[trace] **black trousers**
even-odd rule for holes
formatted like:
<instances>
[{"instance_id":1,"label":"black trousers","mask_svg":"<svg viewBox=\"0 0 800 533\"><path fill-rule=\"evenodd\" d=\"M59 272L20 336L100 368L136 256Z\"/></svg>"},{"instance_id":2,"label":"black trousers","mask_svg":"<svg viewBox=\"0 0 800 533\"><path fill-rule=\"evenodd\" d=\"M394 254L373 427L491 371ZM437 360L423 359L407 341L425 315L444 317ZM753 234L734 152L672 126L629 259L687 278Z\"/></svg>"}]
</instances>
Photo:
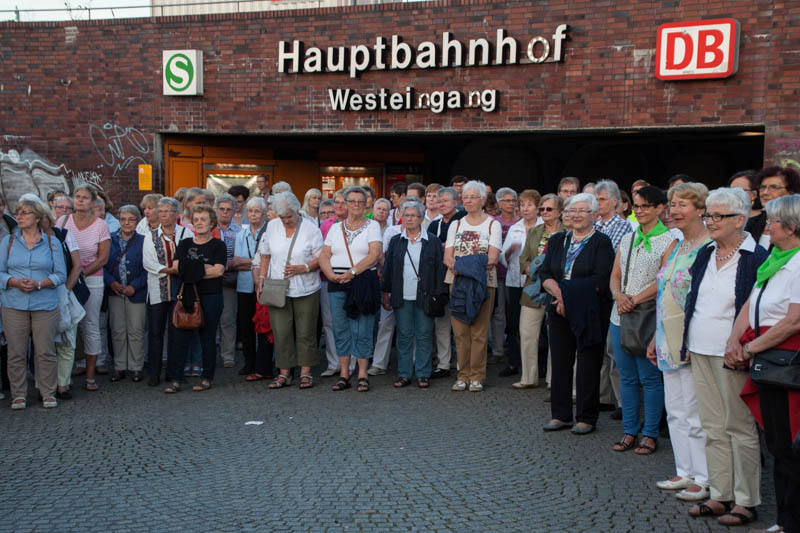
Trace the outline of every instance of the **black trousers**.
<instances>
[{"instance_id":1,"label":"black trousers","mask_svg":"<svg viewBox=\"0 0 800 533\"><path fill-rule=\"evenodd\" d=\"M172 314L174 309L175 301L155 304L147 304L146 312L148 328L148 374L151 376L160 376L162 365L163 347L165 330L167 331L168 345L168 353L171 349L173 341L174 329L171 323Z\"/></svg>"},{"instance_id":2,"label":"black trousers","mask_svg":"<svg viewBox=\"0 0 800 533\"><path fill-rule=\"evenodd\" d=\"M244 359L244 365L243 369L249 374L255 372L256 348L256 340L255 325L252 319L256 311L256 293L249 293L237 292L238 308L238 319L239 327L242 343Z\"/></svg>"},{"instance_id":3,"label":"black trousers","mask_svg":"<svg viewBox=\"0 0 800 533\"><path fill-rule=\"evenodd\" d=\"M790 428L789 415L788 394L786 389L766 387L759 387L760 404L764 426L764 431L767 447L774 458L774 477L777 511L777 524L781 525L786 533L800 533L800 450L792 449L793 439Z\"/></svg>"},{"instance_id":4,"label":"black trousers","mask_svg":"<svg viewBox=\"0 0 800 533\"><path fill-rule=\"evenodd\" d=\"M520 317L521 309L520 300L522 293L522 287L507 287L507 304L508 308L507 319L508 358L507 366L519 368L521 364L520 337Z\"/></svg>"},{"instance_id":5,"label":"black trousers","mask_svg":"<svg viewBox=\"0 0 800 533\"><path fill-rule=\"evenodd\" d=\"M565 422L573 421L572 395L573 369L577 359L576 378L576 398L575 421L596 425L599 414L599 396L600 374L604 354L605 334L602 343L583 348L577 355L577 341L571 330L567 319L558 315L552 307L548 312L548 324L550 345L552 358L551 391L551 406L552 418ZM607 332L607 326L602 330Z\"/></svg>"}]
</instances>

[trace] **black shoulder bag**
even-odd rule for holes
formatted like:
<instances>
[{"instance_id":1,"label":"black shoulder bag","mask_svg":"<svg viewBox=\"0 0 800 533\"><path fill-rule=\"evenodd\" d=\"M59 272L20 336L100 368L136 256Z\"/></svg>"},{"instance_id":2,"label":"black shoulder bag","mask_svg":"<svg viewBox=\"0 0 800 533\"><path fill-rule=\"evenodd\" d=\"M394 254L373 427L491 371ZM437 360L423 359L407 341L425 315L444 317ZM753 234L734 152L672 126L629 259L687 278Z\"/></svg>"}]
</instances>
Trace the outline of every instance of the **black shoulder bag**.
<instances>
[{"instance_id":1,"label":"black shoulder bag","mask_svg":"<svg viewBox=\"0 0 800 533\"><path fill-rule=\"evenodd\" d=\"M755 354L750 369L750 379L759 386L765 386L796 390L800 390L800 351L796 351L773 348ZM759 310L761 299L769 280L766 280L760 291L755 304L755 328L756 337L760 336Z\"/></svg>"}]
</instances>

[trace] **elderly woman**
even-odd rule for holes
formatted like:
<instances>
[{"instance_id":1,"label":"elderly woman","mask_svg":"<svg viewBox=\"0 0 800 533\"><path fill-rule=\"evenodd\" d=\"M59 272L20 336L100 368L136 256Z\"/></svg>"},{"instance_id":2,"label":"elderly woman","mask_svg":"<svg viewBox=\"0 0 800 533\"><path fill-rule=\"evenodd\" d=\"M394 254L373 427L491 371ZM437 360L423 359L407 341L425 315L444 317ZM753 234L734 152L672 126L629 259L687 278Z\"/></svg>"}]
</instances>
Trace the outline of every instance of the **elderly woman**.
<instances>
[{"instance_id":1,"label":"elderly woman","mask_svg":"<svg viewBox=\"0 0 800 533\"><path fill-rule=\"evenodd\" d=\"M648 349L648 357L663 374L664 400L677 474L671 478L657 482L658 487L665 490L678 490L676 497L685 501L704 499L708 496L708 472L705 453L706 437L700 420L695 383L689 361L680 354L684 328L686 300L692 281L691 267L699 251L710 241L702 218L709 190L701 183L687 183L670 188L668 195L671 225L681 234L681 239L667 251L657 278L656 331ZM632 445L635 439L625 436L617 448Z\"/></svg>"},{"instance_id":2,"label":"elderly woman","mask_svg":"<svg viewBox=\"0 0 800 533\"><path fill-rule=\"evenodd\" d=\"M196 305L201 306L204 321L198 329L201 344L203 368L200 383L191 389L195 391L203 391L211 389L215 373L217 349L216 344L216 334L223 308L222 278L227 262L227 252L224 242L212 236L212 231L216 224L216 214L213 208L207 205L195 205L192 211L192 223L195 229L195 237L184 239L179 243L175 252L174 266L177 270L182 284L182 297L188 312ZM169 394L179 392L181 388L180 382L183 378L184 366L195 329L175 329L173 350L169 352L168 361L172 382L164 391ZM194 299L195 294L199 295L199 301Z\"/></svg>"},{"instance_id":3,"label":"elderly woman","mask_svg":"<svg viewBox=\"0 0 800 533\"><path fill-rule=\"evenodd\" d=\"M373 205L373 219L379 224L381 234L382 236L388 226L388 218L391 211L391 202L384 198L379 198Z\"/></svg>"},{"instance_id":4,"label":"elderly woman","mask_svg":"<svg viewBox=\"0 0 800 533\"><path fill-rule=\"evenodd\" d=\"M271 390L291 385L293 367L300 366L300 388L304 389L313 387L311 368L318 363L317 337L316 326L319 309L320 278L316 272L319 267L319 258L323 243L321 233L316 224L310 222L299 214L301 205L293 193L287 191L271 196L272 204L278 218L269 222L259 248L261 259L258 279L288 279L289 283L284 307L269 306L270 322L273 330L276 365L279 369L279 374L269 386ZM262 287L259 283L256 288L259 299Z\"/></svg>"},{"instance_id":5,"label":"elderly woman","mask_svg":"<svg viewBox=\"0 0 800 533\"><path fill-rule=\"evenodd\" d=\"M46 217L46 209L42 202L25 199L18 202L16 207L17 231L4 237L0 243L0 280L3 327L7 343L7 364L12 400L11 408L17 410L26 408L27 402L27 358L32 336L37 381L45 408L56 408L57 362L54 341L57 326L59 322L59 300L56 287L65 282L67 276L64 258L57 240L41 232L41 221Z\"/></svg>"},{"instance_id":6,"label":"elderly woman","mask_svg":"<svg viewBox=\"0 0 800 533\"><path fill-rule=\"evenodd\" d=\"M322 194L320 190L315 188L310 188L305 194L301 212L301 214L314 222L318 228L320 224L319 208L322 200Z\"/></svg>"},{"instance_id":7,"label":"elderly woman","mask_svg":"<svg viewBox=\"0 0 800 533\"><path fill-rule=\"evenodd\" d=\"M657 292L657 275L664 257L674 240L668 229L659 219L668 199L662 190L652 186L644 186L633 194L633 209L639 223L635 232L623 235L617 252L610 281L610 288L614 303L610 319L611 324L609 331L614 359L619 373L624 432L623 438L613 446L615 451L626 451L634 447L637 436L641 430L643 438L635 450L636 454L645 455L656 453L659 424L664 405L664 392L660 371L645 358L646 353L629 353L621 344L622 317L643 304L654 300ZM644 401L644 422L640 418L642 393Z\"/></svg>"},{"instance_id":8,"label":"elderly woman","mask_svg":"<svg viewBox=\"0 0 800 533\"><path fill-rule=\"evenodd\" d=\"M503 246L500 256L500 262L507 269L505 284L508 295L509 309L508 316L509 344L508 359L505 367L500 373L501 377L519 374L521 364L520 341L520 322L522 290L527 277L521 272L519 259L529 231L535 227L538 217L538 206L542 196L536 191L531 189L521 192L518 198L519 209L522 218L509 228L503 242Z\"/></svg>"},{"instance_id":9,"label":"elderly woman","mask_svg":"<svg viewBox=\"0 0 800 533\"><path fill-rule=\"evenodd\" d=\"M147 299L148 357L148 386L157 386L160 382L164 336L167 331L168 347L172 348L174 333L171 321L180 282L174 256L178 245L183 240L193 237L192 231L177 224L180 207L179 202L173 198L163 197L157 203L160 223L158 228L145 237L143 245L143 265L148 273L147 283L148 291Z\"/></svg>"},{"instance_id":10,"label":"elderly woman","mask_svg":"<svg viewBox=\"0 0 800 533\"><path fill-rule=\"evenodd\" d=\"M141 211L144 215L141 219L136 228L136 232L144 236L149 235L151 231L157 229L160 223L158 213L158 201L164 196L157 193L151 193L144 196L140 203L140 207Z\"/></svg>"},{"instance_id":11,"label":"elderly woman","mask_svg":"<svg viewBox=\"0 0 800 533\"><path fill-rule=\"evenodd\" d=\"M587 193L581 193L572 197L565 212L572 227L571 231L556 234L548 240L546 255L540 269L541 286L553 298L548 308L548 326L552 360L551 404L552 420L542 428L546 431L555 431L571 426L574 434L585 434L594 431L599 413L599 384L609 318L612 305L609 289L609 281L614 262L614 251L609 237L593 229L593 220L598 208L596 197ZM573 425L572 395L573 368L578 357L575 373L576 407L575 418L577 422ZM572 329L579 324L585 325L577 336Z\"/></svg>"},{"instance_id":12,"label":"elderly woman","mask_svg":"<svg viewBox=\"0 0 800 533\"><path fill-rule=\"evenodd\" d=\"M539 387L539 339L545 315L545 308L542 304L532 301L528 295L520 291L520 305L519 328L522 376L520 381L511 385L515 388L520 389ZM556 194L546 194L541 199L538 211L544 223L528 229L522 249L519 255L520 274L523 278L523 285L527 286L533 283L530 270L535 259L545 253L547 243L551 236L565 229L561 221L561 213L564 201ZM521 196L521 203L524 203L525 191ZM538 272L533 275L539 280ZM523 209L523 220L526 215Z\"/></svg>"},{"instance_id":13,"label":"elderly woman","mask_svg":"<svg viewBox=\"0 0 800 533\"><path fill-rule=\"evenodd\" d=\"M692 493L691 486L682 493L686 500L700 500L709 495L705 485L710 484L710 500L689 509L690 516L729 515L720 517L719 522L726 525L743 525L755 518L755 507L760 504L760 447L753 417L739 395L747 379L747 373L725 367L722 360L735 317L747 300L756 277L757 270L767 254L744 229L751 207L749 199L742 189L721 188L709 193L703 217L713 242L701 247L689 271L690 291L685 300L684 347L681 352L681 359L690 361L693 383L671 393L696 396L700 422L705 435L705 455L707 470L695 477L693 484L702 488ZM698 442L685 438L679 431L673 445L686 446L681 452L694 454L690 463L694 464ZM670 418L696 419L697 412L682 412L671 413ZM675 379L671 375L685 370L665 371L665 382ZM679 404L680 398L672 404Z\"/></svg>"},{"instance_id":14,"label":"elderly woman","mask_svg":"<svg viewBox=\"0 0 800 533\"><path fill-rule=\"evenodd\" d=\"M246 214L249 224L244 226L236 238L234 255L231 267L238 271L237 286L238 321L244 357L244 365L238 374L246 376L246 381L258 381L265 378L271 369L271 356L268 369L265 361L257 367L257 335L254 328L253 317L256 312L256 306L257 300L255 292L254 278L251 274L253 267L253 260L258 253L259 241L265 229L266 202L259 196L255 196L246 203ZM259 337L259 344L267 341Z\"/></svg>"},{"instance_id":15,"label":"elderly woman","mask_svg":"<svg viewBox=\"0 0 800 533\"><path fill-rule=\"evenodd\" d=\"M108 310L114 356L115 371L110 380L115 382L125 378L125 371L132 371L132 381L139 382L143 377L142 369L144 364L144 332L146 317L147 273L143 265L143 243L145 238L135 231L140 218L139 209L132 205L121 206L119 213L120 230L112 234L109 259L104 268L104 280L108 288Z\"/></svg>"},{"instance_id":16,"label":"elderly woman","mask_svg":"<svg viewBox=\"0 0 800 533\"><path fill-rule=\"evenodd\" d=\"M398 361L398 380L393 384L397 388L408 386L415 371L419 388L428 388L431 371L431 359L433 344L434 318L425 314L425 301L429 296L446 294L447 290L443 282L444 278L443 255L440 241L421 227L425 214L425 208L420 201L410 200L404 203L401 209L403 230L390 241L383 268L383 305L386 310L394 309L396 318Z\"/></svg>"},{"instance_id":17,"label":"elderly woman","mask_svg":"<svg viewBox=\"0 0 800 533\"><path fill-rule=\"evenodd\" d=\"M451 323L455 339L458 362L458 378L450 389L457 391L481 392L486 375L488 335L496 290L498 284L496 268L502 244L500 224L483 211L487 196L486 185L479 181L468 181L461 192L466 215L449 226L444 253L444 264L449 268L444 282L451 285ZM483 301L472 301L474 296L483 296Z\"/></svg>"},{"instance_id":18,"label":"elderly woman","mask_svg":"<svg viewBox=\"0 0 800 533\"><path fill-rule=\"evenodd\" d=\"M85 386L88 391L95 391L99 388L95 380L95 364L101 352L100 312L105 286L103 275L103 268L107 262L110 246L110 233L107 223L95 216L94 207L98 198L96 188L86 183L76 186L73 194L74 202L74 213L60 218L55 226L68 230L78 242L81 264L90 293L89 299L84 306L86 315L79 325L86 357L86 381Z\"/></svg>"},{"instance_id":19,"label":"elderly woman","mask_svg":"<svg viewBox=\"0 0 800 533\"><path fill-rule=\"evenodd\" d=\"M493 356L489 359L489 363L502 363L504 359L504 346L506 326L507 293L506 286L507 264L500 260L496 266L498 287L495 292L496 302L492 315L492 322L490 330L490 344ZM499 212L493 217L500 224L501 232L501 243L505 242L508 232L520 219L518 212L518 195L512 188L502 187L496 193L497 203ZM510 339L512 357L516 364L512 365L508 360L505 366L500 372L501 377L519 374L519 361L518 338ZM537 217L533 217L534 224Z\"/></svg>"},{"instance_id":20,"label":"elderly woman","mask_svg":"<svg viewBox=\"0 0 800 533\"><path fill-rule=\"evenodd\" d=\"M785 355L795 356L794 366L790 367L796 385L800 376L795 355L800 347L800 238L800 195L794 194L770 200L766 205L767 225L772 246L769 256L758 269L754 288L738 315L726 344L725 362L728 367L745 369L750 363L753 372L760 368L759 358L768 350L786 350ZM777 523L766 531L783 531L791 533L800 531L800 454L797 449L800 430L800 392L783 385L759 383L756 374L751 374L752 382L748 382L742 394L756 418L763 427L767 448L774 458L773 470L777 509ZM755 514L754 510L745 508L738 501L727 520L719 519L726 524L746 524ZM749 481L757 488L758 478Z\"/></svg>"},{"instance_id":21,"label":"elderly woman","mask_svg":"<svg viewBox=\"0 0 800 533\"><path fill-rule=\"evenodd\" d=\"M364 215L367 194L361 187L351 187L343 194L347 205L347 218L335 223L327 234L318 263L329 281L328 288L335 343L339 358L340 378L332 388L335 392L350 388L350 356L356 356L358 365L358 392L367 392L370 387L367 373L369 358L372 354L375 320L380 304L380 288L377 273L375 269L382 252L381 230L377 221L367 219Z\"/></svg>"},{"instance_id":22,"label":"elderly woman","mask_svg":"<svg viewBox=\"0 0 800 533\"><path fill-rule=\"evenodd\" d=\"M333 200L325 200L320 203L319 212L319 220L321 224L330 218L335 216L335 213L333 204Z\"/></svg>"},{"instance_id":23,"label":"elderly woman","mask_svg":"<svg viewBox=\"0 0 800 533\"><path fill-rule=\"evenodd\" d=\"M800 174L794 168L773 166L765 168L758 172L755 177L758 184L759 197L763 207L770 201L787 195L800 193ZM769 230L766 226L767 218L766 210L751 218L748 222L746 229L763 248L767 249L770 245Z\"/></svg>"}]
</instances>

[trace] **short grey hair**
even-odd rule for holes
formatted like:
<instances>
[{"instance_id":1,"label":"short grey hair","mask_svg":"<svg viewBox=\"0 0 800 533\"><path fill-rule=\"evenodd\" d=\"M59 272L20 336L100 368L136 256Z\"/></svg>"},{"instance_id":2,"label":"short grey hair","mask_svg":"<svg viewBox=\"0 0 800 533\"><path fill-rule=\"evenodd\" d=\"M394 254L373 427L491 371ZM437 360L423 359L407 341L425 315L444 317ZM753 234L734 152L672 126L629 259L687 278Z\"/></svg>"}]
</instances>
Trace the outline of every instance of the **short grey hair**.
<instances>
[{"instance_id":1,"label":"short grey hair","mask_svg":"<svg viewBox=\"0 0 800 533\"><path fill-rule=\"evenodd\" d=\"M29 202L34 202L39 204L45 209L42 213L42 219L47 218L50 222L51 226L55 224L55 218L50 210L48 205L38 196L32 193L26 193L21 196L17 201L17 206L19 206L19 202ZM37 214L40 214L38 209L36 209Z\"/></svg>"},{"instance_id":2,"label":"short grey hair","mask_svg":"<svg viewBox=\"0 0 800 533\"><path fill-rule=\"evenodd\" d=\"M98 196L97 192L97 188L91 184L86 182L82 182L74 187L73 196L78 190L83 190L89 193L91 197L93 202L97 200Z\"/></svg>"},{"instance_id":3,"label":"short grey hair","mask_svg":"<svg viewBox=\"0 0 800 533\"><path fill-rule=\"evenodd\" d=\"M334 203L332 199L326 199L321 202L319 207L320 211L323 207L333 207Z\"/></svg>"},{"instance_id":4,"label":"short grey hair","mask_svg":"<svg viewBox=\"0 0 800 533\"><path fill-rule=\"evenodd\" d=\"M301 206L299 201L293 193L289 191L286 191L271 195L271 205L276 215L280 217L288 215L290 211L296 213L300 211Z\"/></svg>"},{"instance_id":5,"label":"short grey hair","mask_svg":"<svg viewBox=\"0 0 800 533\"><path fill-rule=\"evenodd\" d=\"M471 180L464 185L462 189L462 195L468 191L466 190L472 190L477 192L483 200L487 200L487 196L486 185L481 181L475 180Z\"/></svg>"},{"instance_id":6,"label":"short grey hair","mask_svg":"<svg viewBox=\"0 0 800 533\"><path fill-rule=\"evenodd\" d=\"M388 199L384 198L378 198L373 204L373 210L378 203L386 203L390 211L392 208L392 204Z\"/></svg>"},{"instance_id":7,"label":"short grey hair","mask_svg":"<svg viewBox=\"0 0 800 533\"><path fill-rule=\"evenodd\" d=\"M766 205L767 216L770 220L779 222L785 228L793 231L795 236L800 236L800 194L794 194L770 200Z\"/></svg>"},{"instance_id":8,"label":"short grey hair","mask_svg":"<svg viewBox=\"0 0 800 533\"><path fill-rule=\"evenodd\" d=\"M579 193L569 198L567 205L567 207L571 207L575 204L584 202L589 204L590 212L595 213L598 209L598 203L596 198L593 194L587 193Z\"/></svg>"},{"instance_id":9,"label":"short grey hair","mask_svg":"<svg viewBox=\"0 0 800 533\"><path fill-rule=\"evenodd\" d=\"M621 200L621 194L618 185L614 181L610 180L601 180L594 185L595 191L595 195L599 193L604 192L611 198L616 199L617 206Z\"/></svg>"},{"instance_id":10,"label":"short grey hair","mask_svg":"<svg viewBox=\"0 0 800 533\"><path fill-rule=\"evenodd\" d=\"M245 206L245 210L255 206L259 208L264 214L267 210L267 204L263 197L259 196L254 196L247 200Z\"/></svg>"},{"instance_id":11,"label":"short grey hair","mask_svg":"<svg viewBox=\"0 0 800 533\"><path fill-rule=\"evenodd\" d=\"M357 186L346 188L343 194L343 197L346 201L349 195L355 193L363 195L364 200L367 200L368 194L364 188Z\"/></svg>"},{"instance_id":12,"label":"short grey hair","mask_svg":"<svg viewBox=\"0 0 800 533\"><path fill-rule=\"evenodd\" d=\"M454 188L450 187L443 187L437 191L437 199L442 196L446 195L450 195L452 200L458 202L458 192Z\"/></svg>"},{"instance_id":13,"label":"short grey hair","mask_svg":"<svg viewBox=\"0 0 800 533\"><path fill-rule=\"evenodd\" d=\"M62 200L66 200L69 204L70 208L74 208L74 204L73 200L71 196L65 194L60 196L56 197L54 204L57 207Z\"/></svg>"},{"instance_id":14,"label":"short grey hair","mask_svg":"<svg viewBox=\"0 0 800 533\"><path fill-rule=\"evenodd\" d=\"M495 194L496 199L499 201L505 196L509 195L509 194L513 196L516 201L518 196L516 191L511 188L507 187L501 187Z\"/></svg>"},{"instance_id":15,"label":"short grey hair","mask_svg":"<svg viewBox=\"0 0 800 533\"><path fill-rule=\"evenodd\" d=\"M285 192L292 192L291 185L284 181L280 181L272 185L271 195L276 195Z\"/></svg>"},{"instance_id":16,"label":"short grey hair","mask_svg":"<svg viewBox=\"0 0 800 533\"><path fill-rule=\"evenodd\" d=\"M236 198L232 195L228 193L223 193L216 199L215 204L215 209L219 208L220 204L225 203L229 203L235 210L237 203Z\"/></svg>"},{"instance_id":17,"label":"short grey hair","mask_svg":"<svg viewBox=\"0 0 800 533\"><path fill-rule=\"evenodd\" d=\"M169 197L163 197L157 201L157 207L166 206L170 207L174 212L178 213L180 210L180 203L175 198Z\"/></svg>"},{"instance_id":18,"label":"short grey hair","mask_svg":"<svg viewBox=\"0 0 800 533\"><path fill-rule=\"evenodd\" d=\"M119 216L121 217L123 213L128 213L132 214L136 217L137 223L141 220L141 213L139 209L134 205L127 204L129 205L124 205L119 208Z\"/></svg>"},{"instance_id":19,"label":"short grey hair","mask_svg":"<svg viewBox=\"0 0 800 533\"><path fill-rule=\"evenodd\" d=\"M400 217L404 216L406 209L412 208L417 209L419 217L424 217L425 212L425 208L423 204L419 201L413 198L409 200L406 200L400 208Z\"/></svg>"},{"instance_id":20,"label":"short grey hair","mask_svg":"<svg viewBox=\"0 0 800 533\"><path fill-rule=\"evenodd\" d=\"M706 199L706 209L713 207L728 207L734 213L748 218L751 210L751 202L747 193L741 188L735 188L721 187L710 192Z\"/></svg>"}]
</instances>

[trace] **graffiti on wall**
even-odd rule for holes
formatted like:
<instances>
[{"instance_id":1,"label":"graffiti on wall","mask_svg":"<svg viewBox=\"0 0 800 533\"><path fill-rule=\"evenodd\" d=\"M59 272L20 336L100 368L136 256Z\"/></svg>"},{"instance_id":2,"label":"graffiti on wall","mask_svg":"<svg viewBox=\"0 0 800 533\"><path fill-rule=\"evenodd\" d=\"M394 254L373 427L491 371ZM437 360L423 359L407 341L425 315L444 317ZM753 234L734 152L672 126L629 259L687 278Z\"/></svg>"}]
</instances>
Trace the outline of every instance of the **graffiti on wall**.
<instances>
[{"instance_id":1,"label":"graffiti on wall","mask_svg":"<svg viewBox=\"0 0 800 533\"><path fill-rule=\"evenodd\" d=\"M118 172L125 170L134 165L147 164L145 157L152 152L152 146L147 136L139 130L133 127L125 127L111 122L107 122L101 125L89 124L89 140L105 165L112 169L112 176L116 176Z\"/></svg>"},{"instance_id":2,"label":"graffiti on wall","mask_svg":"<svg viewBox=\"0 0 800 533\"><path fill-rule=\"evenodd\" d=\"M777 157L780 166L793 168L796 170L800 171L800 138L795 138L793 139L779 139L775 140Z\"/></svg>"},{"instance_id":3,"label":"graffiti on wall","mask_svg":"<svg viewBox=\"0 0 800 533\"><path fill-rule=\"evenodd\" d=\"M30 193L36 194L41 198L46 198L47 193L53 190L69 191L67 176L71 173L64 165L53 163L30 149L25 149L21 154L16 150L11 149L6 152L0 151L0 192L9 212L13 212L17 201L23 194Z\"/></svg>"}]
</instances>

